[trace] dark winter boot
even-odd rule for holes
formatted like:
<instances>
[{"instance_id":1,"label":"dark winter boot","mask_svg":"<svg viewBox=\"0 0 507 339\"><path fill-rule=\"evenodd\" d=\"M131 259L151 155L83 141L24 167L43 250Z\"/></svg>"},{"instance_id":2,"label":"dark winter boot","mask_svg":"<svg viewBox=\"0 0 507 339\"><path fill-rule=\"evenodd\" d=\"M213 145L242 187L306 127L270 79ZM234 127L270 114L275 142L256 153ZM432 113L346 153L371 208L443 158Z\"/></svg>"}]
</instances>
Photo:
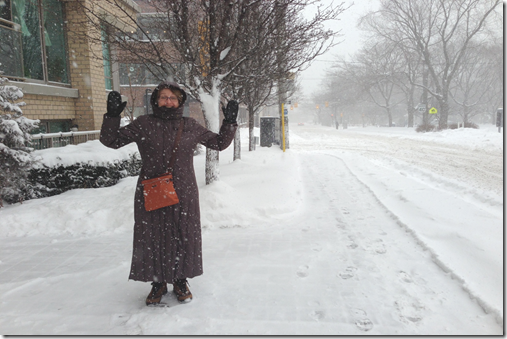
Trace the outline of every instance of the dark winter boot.
<instances>
[{"instance_id":1,"label":"dark winter boot","mask_svg":"<svg viewBox=\"0 0 507 339\"><path fill-rule=\"evenodd\" d=\"M176 279L173 283L173 291L177 297L178 301L181 303L187 303L191 301L192 299L192 295L188 288L187 280L185 279Z\"/></svg>"},{"instance_id":2,"label":"dark winter boot","mask_svg":"<svg viewBox=\"0 0 507 339\"><path fill-rule=\"evenodd\" d=\"M157 282L153 282L152 285L153 286L151 291L146 300L146 305L159 304L163 295L167 294L168 290L167 288L167 284L164 282L161 283Z\"/></svg>"}]
</instances>

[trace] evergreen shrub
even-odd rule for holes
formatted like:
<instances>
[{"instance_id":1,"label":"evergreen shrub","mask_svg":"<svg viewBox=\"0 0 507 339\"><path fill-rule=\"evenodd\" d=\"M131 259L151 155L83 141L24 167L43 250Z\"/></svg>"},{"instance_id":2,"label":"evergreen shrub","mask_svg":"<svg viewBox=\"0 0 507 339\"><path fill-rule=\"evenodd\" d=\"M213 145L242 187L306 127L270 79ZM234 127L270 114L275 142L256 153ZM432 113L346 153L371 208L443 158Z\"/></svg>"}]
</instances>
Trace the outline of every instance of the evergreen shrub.
<instances>
[{"instance_id":1,"label":"evergreen shrub","mask_svg":"<svg viewBox=\"0 0 507 339\"><path fill-rule=\"evenodd\" d=\"M142 164L142 161L138 153L133 153L130 158L122 161L117 161L113 163L100 164L78 163L67 166L60 165L55 167L44 166L40 168L31 168L28 178L31 188L26 194L25 199L31 199L56 195L72 189L83 188L97 188L113 186L121 179L126 177L139 175Z\"/></svg>"}]
</instances>

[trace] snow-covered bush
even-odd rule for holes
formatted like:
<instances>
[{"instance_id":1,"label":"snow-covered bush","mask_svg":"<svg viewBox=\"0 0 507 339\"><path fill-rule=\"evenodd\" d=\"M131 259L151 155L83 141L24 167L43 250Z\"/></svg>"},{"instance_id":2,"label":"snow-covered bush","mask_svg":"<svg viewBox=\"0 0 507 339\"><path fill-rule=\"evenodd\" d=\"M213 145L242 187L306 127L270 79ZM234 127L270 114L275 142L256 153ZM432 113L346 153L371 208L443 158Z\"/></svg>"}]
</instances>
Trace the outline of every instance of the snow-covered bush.
<instances>
[{"instance_id":1,"label":"snow-covered bush","mask_svg":"<svg viewBox=\"0 0 507 339\"><path fill-rule=\"evenodd\" d=\"M448 124L448 129L457 129L463 126L463 128L468 128L479 129L479 127L477 124L469 122L465 122L467 123L462 124L464 123L457 124L459 123L452 123Z\"/></svg>"},{"instance_id":2,"label":"snow-covered bush","mask_svg":"<svg viewBox=\"0 0 507 339\"><path fill-rule=\"evenodd\" d=\"M436 130L436 126L432 124L428 123L424 123L419 125L416 127L416 132L420 132L418 133L425 132L431 132Z\"/></svg>"},{"instance_id":3,"label":"snow-covered bush","mask_svg":"<svg viewBox=\"0 0 507 339\"><path fill-rule=\"evenodd\" d=\"M22 92L17 86L6 85L9 79L0 77L0 208L4 201L11 203L22 201L24 196L26 196L31 189L27 184L27 176L33 162L33 160L29 154L33 149L28 146L31 140L30 131L38 127L39 120L34 120L24 117L21 108L26 103L22 102L16 102L24 96Z\"/></svg>"},{"instance_id":4,"label":"snow-covered bush","mask_svg":"<svg viewBox=\"0 0 507 339\"><path fill-rule=\"evenodd\" d=\"M66 166L61 165L54 167L45 166L31 169L28 178L31 190L24 198L25 200L56 195L72 189L85 188L97 188L115 185L119 180L128 176L134 176L139 175L142 163L139 153L134 153L127 159L111 163L101 164L79 163Z\"/></svg>"}]
</instances>

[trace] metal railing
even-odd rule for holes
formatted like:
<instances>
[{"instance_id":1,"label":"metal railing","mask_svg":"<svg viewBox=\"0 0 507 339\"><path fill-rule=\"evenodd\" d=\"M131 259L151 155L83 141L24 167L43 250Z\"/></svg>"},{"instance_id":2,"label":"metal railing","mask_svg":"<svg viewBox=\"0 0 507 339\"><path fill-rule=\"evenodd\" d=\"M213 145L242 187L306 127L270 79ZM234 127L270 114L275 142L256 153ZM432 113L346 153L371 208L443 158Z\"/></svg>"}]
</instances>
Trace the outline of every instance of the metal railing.
<instances>
[{"instance_id":1,"label":"metal railing","mask_svg":"<svg viewBox=\"0 0 507 339\"><path fill-rule=\"evenodd\" d=\"M86 142L90 140L95 140L99 139L100 134L100 130L93 131L84 131L68 132L50 133L38 134L32 135L31 147L38 150L56 147L62 147L70 144L75 145Z\"/></svg>"}]
</instances>

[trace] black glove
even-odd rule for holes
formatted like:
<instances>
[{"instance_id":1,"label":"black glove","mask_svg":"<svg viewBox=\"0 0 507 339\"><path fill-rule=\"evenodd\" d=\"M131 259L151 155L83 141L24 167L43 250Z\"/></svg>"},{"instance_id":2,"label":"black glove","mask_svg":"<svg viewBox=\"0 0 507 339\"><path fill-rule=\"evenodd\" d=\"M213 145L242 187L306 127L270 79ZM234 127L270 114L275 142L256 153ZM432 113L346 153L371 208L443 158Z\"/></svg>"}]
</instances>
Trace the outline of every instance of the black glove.
<instances>
[{"instance_id":1,"label":"black glove","mask_svg":"<svg viewBox=\"0 0 507 339\"><path fill-rule=\"evenodd\" d=\"M224 116L224 122L232 124L236 123L238 114L238 110L239 106L237 101L235 100L230 100L227 105L227 107L222 106L222 108Z\"/></svg>"},{"instance_id":2,"label":"black glove","mask_svg":"<svg viewBox=\"0 0 507 339\"><path fill-rule=\"evenodd\" d=\"M120 116L120 115L124 109L127 103L125 100L125 102L121 102L121 97L120 93L116 91L113 91L109 93L107 103L107 115L111 117L116 117Z\"/></svg>"}]
</instances>

